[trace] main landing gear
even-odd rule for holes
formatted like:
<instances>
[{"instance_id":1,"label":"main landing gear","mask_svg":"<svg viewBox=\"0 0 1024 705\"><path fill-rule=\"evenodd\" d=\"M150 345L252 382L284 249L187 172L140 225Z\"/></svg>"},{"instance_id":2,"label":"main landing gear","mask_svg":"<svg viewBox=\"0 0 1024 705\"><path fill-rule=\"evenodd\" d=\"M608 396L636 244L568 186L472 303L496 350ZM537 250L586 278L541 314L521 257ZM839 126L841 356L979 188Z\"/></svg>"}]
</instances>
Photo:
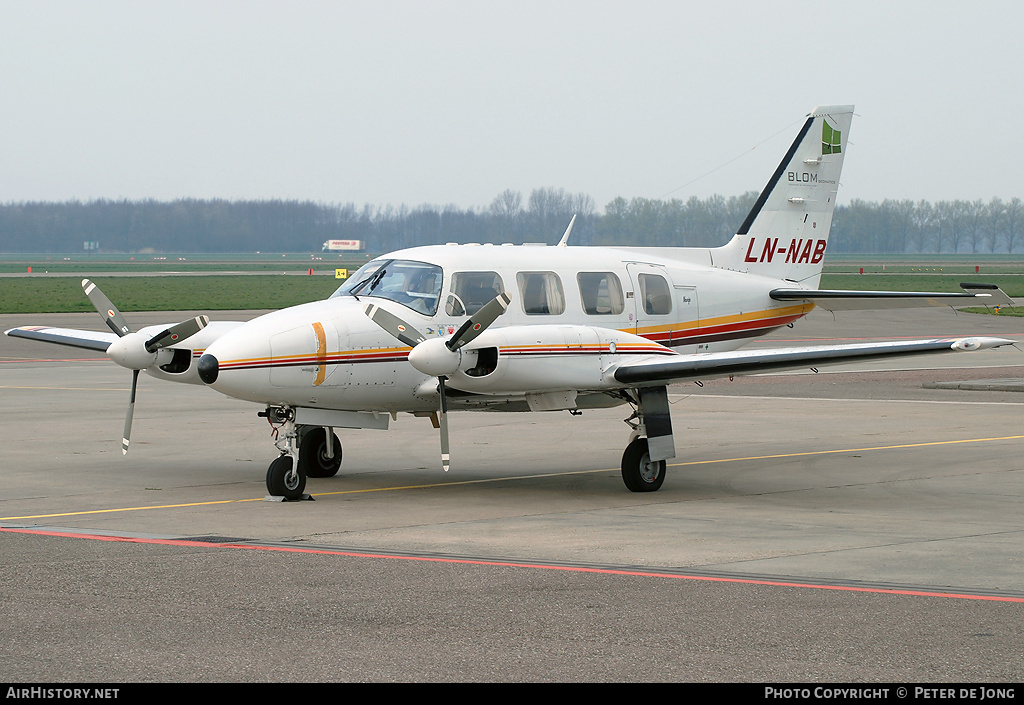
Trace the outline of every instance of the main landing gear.
<instances>
[{"instance_id":1,"label":"main landing gear","mask_svg":"<svg viewBox=\"0 0 1024 705\"><path fill-rule=\"evenodd\" d=\"M272 426L276 423L282 424L281 428L274 428L276 446L282 454L269 465L266 477L267 490L270 495L288 500L311 499L304 491L307 477L320 478L335 476L339 469L342 461L342 446L332 428L301 426L295 425L294 410L286 407L270 407L264 412L260 412L260 416L268 418Z\"/></svg>"},{"instance_id":2,"label":"main landing gear","mask_svg":"<svg viewBox=\"0 0 1024 705\"><path fill-rule=\"evenodd\" d=\"M333 477L341 467L342 461L342 447L339 439L332 429L321 427L300 427L299 434L299 464L304 470L307 477L318 478Z\"/></svg>"},{"instance_id":3,"label":"main landing gear","mask_svg":"<svg viewBox=\"0 0 1024 705\"><path fill-rule=\"evenodd\" d=\"M624 484L631 492L653 492L661 488L666 475L667 459L676 457L666 387L631 389L628 397L635 407L634 414L624 421L634 429L631 439L622 456L621 473Z\"/></svg>"}]
</instances>

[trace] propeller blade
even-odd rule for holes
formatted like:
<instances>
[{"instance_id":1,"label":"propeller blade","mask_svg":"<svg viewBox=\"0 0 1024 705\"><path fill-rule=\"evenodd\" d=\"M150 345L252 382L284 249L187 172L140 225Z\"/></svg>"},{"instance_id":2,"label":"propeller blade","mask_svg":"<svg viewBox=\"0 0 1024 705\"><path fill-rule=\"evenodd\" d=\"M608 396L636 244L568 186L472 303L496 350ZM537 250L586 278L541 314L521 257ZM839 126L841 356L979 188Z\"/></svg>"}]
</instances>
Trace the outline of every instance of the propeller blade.
<instances>
[{"instance_id":1,"label":"propeller blade","mask_svg":"<svg viewBox=\"0 0 1024 705\"><path fill-rule=\"evenodd\" d=\"M446 343L449 350L455 351L472 341L487 329L500 315L504 314L510 303L510 297L503 292L479 309L470 319L466 321Z\"/></svg>"},{"instance_id":2,"label":"propeller blade","mask_svg":"<svg viewBox=\"0 0 1024 705\"><path fill-rule=\"evenodd\" d=\"M424 336L411 326L389 312L373 304L368 304L364 310L365 313L371 320L404 344L414 347L425 340Z\"/></svg>"},{"instance_id":3,"label":"propeller blade","mask_svg":"<svg viewBox=\"0 0 1024 705\"><path fill-rule=\"evenodd\" d=\"M440 404L439 424L441 449L441 459L444 472L448 472L450 468L450 454L445 383L446 377L438 377L439 382Z\"/></svg>"},{"instance_id":4,"label":"propeller blade","mask_svg":"<svg viewBox=\"0 0 1024 705\"><path fill-rule=\"evenodd\" d=\"M167 346L186 340L197 333L208 325L210 320L208 316L203 315L176 324L158 334L145 343L145 349L150 353Z\"/></svg>"},{"instance_id":5,"label":"propeller blade","mask_svg":"<svg viewBox=\"0 0 1024 705\"><path fill-rule=\"evenodd\" d=\"M96 309L104 319L107 326L120 337L127 335L132 332L120 311L116 308L106 295L92 282L88 279L82 279L82 288Z\"/></svg>"},{"instance_id":6,"label":"propeller blade","mask_svg":"<svg viewBox=\"0 0 1024 705\"><path fill-rule=\"evenodd\" d=\"M122 454L125 455L127 454L130 442L130 437L137 387L137 383L139 375L139 370L133 370L133 377L129 403L124 427L122 443Z\"/></svg>"}]
</instances>

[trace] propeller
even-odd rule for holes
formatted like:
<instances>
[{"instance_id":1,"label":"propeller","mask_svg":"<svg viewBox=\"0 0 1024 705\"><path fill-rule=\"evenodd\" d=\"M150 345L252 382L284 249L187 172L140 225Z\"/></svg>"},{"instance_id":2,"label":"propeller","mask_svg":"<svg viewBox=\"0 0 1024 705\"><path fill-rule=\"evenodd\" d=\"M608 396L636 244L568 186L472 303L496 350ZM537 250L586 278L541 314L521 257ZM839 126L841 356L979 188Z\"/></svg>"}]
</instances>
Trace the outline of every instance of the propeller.
<instances>
[{"instance_id":1,"label":"propeller","mask_svg":"<svg viewBox=\"0 0 1024 705\"><path fill-rule=\"evenodd\" d=\"M185 340L205 328L209 321L208 316L200 316L177 323L151 337L132 331L121 313L98 287L88 279L83 279L82 288L107 325L120 337L108 347L107 353L117 364L132 370L133 374L129 403L126 416L122 441L122 454L126 454L130 443L130 436L137 390L137 383L140 371L155 364L158 358L157 353L160 349Z\"/></svg>"},{"instance_id":2,"label":"propeller","mask_svg":"<svg viewBox=\"0 0 1024 705\"><path fill-rule=\"evenodd\" d=\"M373 304L367 305L364 311L371 320L404 344L413 346L407 359L418 371L437 378L440 403L439 423L442 465L445 472L450 469L449 436L447 418L446 382L449 375L457 371L461 362L461 348L479 336L501 315L506 311L510 303L510 297L505 293L501 293L482 307L472 316L447 340L439 338L426 339L419 331L393 314Z\"/></svg>"}]
</instances>

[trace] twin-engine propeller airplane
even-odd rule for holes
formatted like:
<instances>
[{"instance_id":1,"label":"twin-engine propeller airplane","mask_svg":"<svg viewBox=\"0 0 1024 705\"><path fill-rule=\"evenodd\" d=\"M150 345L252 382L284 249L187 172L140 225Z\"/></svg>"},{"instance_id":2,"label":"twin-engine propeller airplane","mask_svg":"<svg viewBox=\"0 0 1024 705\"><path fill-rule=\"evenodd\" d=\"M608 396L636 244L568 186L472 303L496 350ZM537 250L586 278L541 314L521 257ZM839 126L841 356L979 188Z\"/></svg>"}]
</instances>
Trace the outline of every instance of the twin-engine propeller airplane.
<instances>
[{"instance_id":1,"label":"twin-engine propeller airplane","mask_svg":"<svg viewBox=\"0 0 1024 705\"><path fill-rule=\"evenodd\" d=\"M854 107L817 107L809 116L733 239L719 248L568 247L572 222L557 246L448 245L413 248L378 257L360 269L328 299L273 312L244 323L211 322L204 315L172 326L131 331L117 308L87 279L82 286L113 333L28 326L5 331L9 335L103 351L134 374L122 449L127 452L139 370L164 380L204 384L226 395L266 406L260 415L284 427L266 477L270 495L301 498L307 478L334 476L342 463L342 448L334 428L386 429L399 412L431 418L440 435L443 469L449 468L448 410L555 411L630 405L632 432L621 461L622 477L629 491L656 491L665 480L666 460L676 456L666 385L676 382L840 363L864 358L992 348L1014 342L995 338L936 339L735 351L753 338L795 321L818 305L828 310L939 305L992 305L1013 303L993 285L962 284L965 294L831 291L818 289Z\"/></svg>"}]
</instances>

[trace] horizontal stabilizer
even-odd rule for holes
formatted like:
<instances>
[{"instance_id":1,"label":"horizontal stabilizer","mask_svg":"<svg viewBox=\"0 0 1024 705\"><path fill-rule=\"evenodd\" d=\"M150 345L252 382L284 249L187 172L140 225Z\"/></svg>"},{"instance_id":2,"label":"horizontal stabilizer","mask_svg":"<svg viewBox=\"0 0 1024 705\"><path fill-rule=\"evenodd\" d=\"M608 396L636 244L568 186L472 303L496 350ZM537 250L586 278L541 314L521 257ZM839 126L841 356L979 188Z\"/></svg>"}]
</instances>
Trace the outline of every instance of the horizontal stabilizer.
<instances>
[{"instance_id":1,"label":"horizontal stabilizer","mask_svg":"<svg viewBox=\"0 0 1024 705\"><path fill-rule=\"evenodd\" d=\"M978 303L987 306L1014 306L1013 300L995 284L980 283L960 282L959 286L969 293L973 293L980 297ZM982 301L981 298L988 297L988 300Z\"/></svg>"},{"instance_id":2,"label":"horizontal stabilizer","mask_svg":"<svg viewBox=\"0 0 1024 705\"><path fill-rule=\"evenodd\" d=\"M973 306L1013 306L1013 300L994 284L960 283L965 293L837 290L777 289L770 291L770 298L779 301L811 301L818 307L831 311L860 310L946 306L957 308Z\"/></svg>"}]
</instances>

